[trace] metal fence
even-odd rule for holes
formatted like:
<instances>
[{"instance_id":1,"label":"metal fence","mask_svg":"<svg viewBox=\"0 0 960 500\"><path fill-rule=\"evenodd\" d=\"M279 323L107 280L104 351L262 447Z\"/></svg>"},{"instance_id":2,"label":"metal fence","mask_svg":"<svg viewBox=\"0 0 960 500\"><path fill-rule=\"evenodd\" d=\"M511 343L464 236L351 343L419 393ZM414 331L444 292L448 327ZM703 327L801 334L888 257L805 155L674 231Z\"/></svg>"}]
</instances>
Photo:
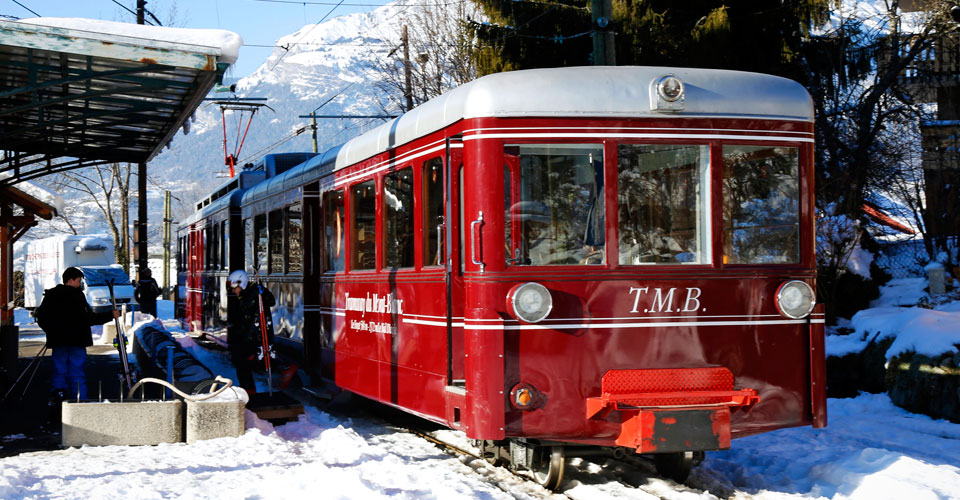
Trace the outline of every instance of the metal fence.
<instances>
[{"instance_id":1,"label":"metal fence","mask_svg":"<svg viewBox=\"0 0 960 500\"><path fill-rule=\"evenodd\" d=\"M880 250L873 261L881 268L890 273L893 278L925 277L924 267L929 261L929 257L921 239L881 244Z\"/></svg>"},{"instance_id":2,"label":"metal fence","mask_svg":"<svg viewBox=\"0 0 960 500\"><path fill-rule=\"evenodd\" d=\"M890 274L894 278L926 277L925 267L931 260L921 239L887 243L881 243L880 251L875 256L875 263ZM958 240L954 239L948 243L952 254L957 255Z\"/></svg>"}]
</instances>

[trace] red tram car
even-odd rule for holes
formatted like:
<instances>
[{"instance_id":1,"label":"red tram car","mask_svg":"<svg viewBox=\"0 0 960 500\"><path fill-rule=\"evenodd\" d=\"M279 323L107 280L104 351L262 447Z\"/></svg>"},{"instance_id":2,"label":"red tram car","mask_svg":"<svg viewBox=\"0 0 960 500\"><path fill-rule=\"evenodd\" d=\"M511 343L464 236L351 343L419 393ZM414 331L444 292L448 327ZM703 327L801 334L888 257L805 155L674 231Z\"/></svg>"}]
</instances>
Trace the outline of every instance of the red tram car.
<instances>
[{"instance_id":1,"label":"red tram car","mask_svg":"<svg viewBox=\"0 0 960 500\"><path fill-rule=\"evenodd\" d=\"M733 438L794 426L826 426L823 314L815 305L813 118L812 99L799 84L779 77L721 70L641 67L592 67L519 71L486 76L451 91L374 130L244 190L229 236L204 236L199 227L216 227L216 216L203 212L181 231L182 283L188 288L183 319L189 324L200 314L190 293L223 294L222 282L198 279L205 255L229 256L214 267L224 273L242 266L271 287L280 302L274 313L282 337L300 352L315 379L466 432L490 459L529 469L548 488L559 485L566 457L602 453L653 453L659 472L681 481L706 450L728 449Z\"/></svg>"}]
</instances>

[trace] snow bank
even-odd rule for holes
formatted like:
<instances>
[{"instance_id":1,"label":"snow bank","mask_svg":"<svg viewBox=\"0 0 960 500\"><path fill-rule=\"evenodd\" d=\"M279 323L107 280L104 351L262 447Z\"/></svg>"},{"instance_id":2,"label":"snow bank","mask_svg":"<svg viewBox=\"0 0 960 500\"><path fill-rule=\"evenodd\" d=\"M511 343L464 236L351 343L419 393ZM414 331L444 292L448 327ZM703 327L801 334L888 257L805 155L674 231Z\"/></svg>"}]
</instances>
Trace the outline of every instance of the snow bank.
<instances>
[{"instance_id":1,"label":"snow bank","mask_svg":"<svg viewBox=\"0 0 960 500\"><path fill-rule=\"evenodd\" d=\"M874 300L870 303L871 307L904 306L915 306L926 293L927 282L926 278L902 278L891 280L885 285L880 288L880 297Z\"/></svg>"},{"instance_id":2,"label":"snow bank","mask_svg":"<svg viewBox=\"0 0 960 500\"><path fill-rule=\"evenodd\" d=\"M39 17L19 20L20 23L56 27L102 34L124 36L170 43L178 45L192 45L219 49L221 62L232 63L236 61L239 54L239 49L243 42L241 37L234 32L217 29L197 29L154 26L80 18Z\"/></svg>"},{"instance_id":3,"label":"snow bank","mask_svg":"<svg viewBox=\"0 0 960 500\"><path fill-rule=\"evenodd\" d=\"M886 354L887 359L909 351L933 357L956 349L955 345L960 343L960 311L948 311L919 308L908 308L880 307L858 312L850 321L856 331L854 335L861 334L872 338L875 334L878 338L896 337Z\"/></svg>"},{"instance_id":4,"label":"snow bank","mask_svg":"<svg viewBox=\"0 0 960 500\"><path fill-rule=\"evenodd\" d=\"M851 335L827 335L826 340L826 355L839 356L862 351L870 341L891 337L896 337L886 354L887 359L909 351L933 357L955 349L955 345L960 343L960 302L951 302L937 306L933 309L899 306L915 306L926 294L927 279L922 278L905 278L892 280L880 289L881 297L871 302L871 308L858 312L849 322L839 325L855 330Z\"/></svg>"}]
</instances>

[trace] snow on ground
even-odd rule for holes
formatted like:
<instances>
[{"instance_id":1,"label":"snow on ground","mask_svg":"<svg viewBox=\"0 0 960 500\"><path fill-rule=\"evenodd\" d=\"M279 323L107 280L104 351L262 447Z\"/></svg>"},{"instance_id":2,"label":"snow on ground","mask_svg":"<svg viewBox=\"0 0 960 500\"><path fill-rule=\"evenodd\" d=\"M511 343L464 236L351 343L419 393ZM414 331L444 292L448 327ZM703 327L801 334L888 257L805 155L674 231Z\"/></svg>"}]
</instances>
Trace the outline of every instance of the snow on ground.
<instances>
[{"instance_id":1,"label":"snow on ground","mask_svg":"<svg viewBox=\"0 0 960 500\"><path fill-rule=\"evenodd\" d=\"M850 335L828 335L826 349L828 355L837 356L862 351L869 342L889 337L896 337L886 354L887 359L909 351L933 357L956 349L955 345L960 345L960 301L947 302L930 309L914 306L923 298L927 297L925 290L927 283L926 278L905 278L892 280L881 288L881 297L871 302L871 308L857 312L850 320L839 325L854 330Z\"/></svg>"},{"instance_id":2,"label":"snow on ground","mask_svg":"<svg viewBox=\"0 0 960 500\"><path fill-rule=\"evenodd\" d=\"M415 435L397 431L374 420L341 418L309 407L299 421L276 428L248 413L248 431L238 438L223 438L195 443L136 447L88 447L24 454L0 460L0 499L54 498L75 499L183 498L202 499L323 497L328 498L462 498L501 499L550 498L551 494L483 461L450 455ZM769 499L800 498L868 499L891 498L960 498L960 470L954 464L960 453L960 425L911 414L893 406L885 395L863 395L855 399L829 401L830 427L819 430L807 428L788 429L737 440L730 451L708 453L706 461L692 473L688 486L711 491L701 492L654 477L641 477L636 487L611 481L608 464L581 463L561 489L567 497L579 499L630 498L708 499L722 497Z\"/></svg>"},{"instance_id":3,"label":"snow on ground","mask_svg":"<svg viewBox=\"0 0 960 500\"><path fill-rule=\"evenodd\" d=\"M627 471L612 462L574 460L559 494L553 494L481 460L450 455L423 439L370 418L350 418L308 407L297 422L275 427L247 412L247 431L241 437L146 447L86 447L28 453L0 459L0 498L12 500L52 498L73 499L189 498L202 499L323 497L328 498L460 498L505 499L570 498L587 500L668 498L677 500L727 498L748 499L828 498L833 499L960 499L960 425L907 412L893 405L885 394L864 394L854 399L831 399L828 403L829 426L823 430L804 427L777 431L735 440L731 450L709 453L684 486L654 476L648 471ZM456 431L438 431L433 434L469 449L467 437ZM158 304L160 318L173 316L169 301ZM958 312L960 307L956 301L931 312ZM0 442L24 438L5 435Z\"/></svg>"},{"instance_id":4,"label":"snow on ground","mask_svg":"<svg viewBox=\"0 0 960 500\"><path fill-rule=\"evenodd\" d=\"M852 399L829 399L828 404L829 426L825 429L799 428L782 430L735 440L730 451L708 453L705 461L692 477L691 483L714 481L753 493L758 498L813 498L822 497L838 499L921 498L960 498L960 469L956 466L960 451L960 425L911 413L893 405L886 394L864 394Z\"/></svg>"}]
</instances>

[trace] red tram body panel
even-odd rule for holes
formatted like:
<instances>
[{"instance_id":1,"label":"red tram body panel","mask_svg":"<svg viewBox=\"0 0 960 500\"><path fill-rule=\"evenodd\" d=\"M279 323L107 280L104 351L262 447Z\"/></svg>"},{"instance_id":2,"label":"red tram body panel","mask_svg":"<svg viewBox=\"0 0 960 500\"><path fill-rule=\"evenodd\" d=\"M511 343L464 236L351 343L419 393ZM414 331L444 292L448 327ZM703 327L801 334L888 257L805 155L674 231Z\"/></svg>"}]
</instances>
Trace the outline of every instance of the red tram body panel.
<instances>
[{"instance_id":1,"label":"red tram body panel","mask_svg":"<svg viewBox=\"0 0 960 500\"><path fill-rule=\"evenodd\" d=\"M728 71L669 68L606 67L533 70L486 76L452 91L391 122L251 188L242 195L239 221L246 233L242 261L232 261L224 272L244 266L283 298L299 294L300 304L274 316L292 315L303 326L287 338L299 346L312 376L338 387L464 431L468 437L518 449L533 446L595 446L630 449L638 453L674 453L728 448L732 438L793 426L826 426L822 311L815 308L813 113L809 95L796 83L776 77ZM191 230L187 258L185 322L196 321L198 300L191 292L206 285L190 275L205 262L193 249L203 235ZM303 215L291 224L290 209Z\"/></svg>"}]
</instances>

